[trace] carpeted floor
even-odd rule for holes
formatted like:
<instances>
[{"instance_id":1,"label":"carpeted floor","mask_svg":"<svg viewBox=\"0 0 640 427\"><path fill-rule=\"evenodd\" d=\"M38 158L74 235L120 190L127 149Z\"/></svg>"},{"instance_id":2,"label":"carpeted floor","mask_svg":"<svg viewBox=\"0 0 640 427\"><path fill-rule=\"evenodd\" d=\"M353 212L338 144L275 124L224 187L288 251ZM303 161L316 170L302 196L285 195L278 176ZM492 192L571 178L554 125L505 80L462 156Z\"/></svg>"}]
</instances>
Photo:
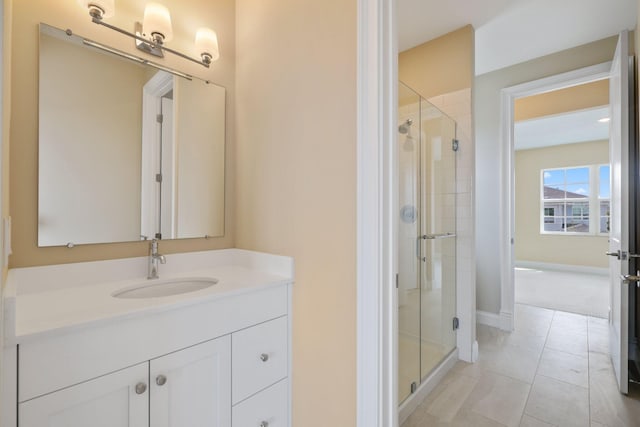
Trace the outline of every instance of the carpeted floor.
<instances>
[{"instance_id":1,"label":"carpeted floor","mask_svg":"<svg viewBox=\"0 0 640 427\"><path fill-rule=\"evenodd\" d=\"M523 268L515 268L515 301L522 304L604 318L608 318L609 296L609 278L603 275Z\"/></svg>"}]
</instances>

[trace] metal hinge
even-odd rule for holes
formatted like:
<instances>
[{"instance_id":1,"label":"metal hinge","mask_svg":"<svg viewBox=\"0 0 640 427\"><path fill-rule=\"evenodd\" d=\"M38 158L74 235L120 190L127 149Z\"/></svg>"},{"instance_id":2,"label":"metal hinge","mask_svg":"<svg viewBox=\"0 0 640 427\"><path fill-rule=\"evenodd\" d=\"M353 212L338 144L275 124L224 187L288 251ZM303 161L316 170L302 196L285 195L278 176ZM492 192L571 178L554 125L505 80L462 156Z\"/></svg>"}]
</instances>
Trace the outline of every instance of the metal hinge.
<instances>
[{"instance_id":1,"label":"metal hinge","mask_svg":"<svg viewBox=\"0 0 640 427\"><path fill-rule=\"evenodd\" d=\"M155 177L155 181L159 183L163 182L162 181L162 174L156 174Z\"/></svg>"},{"instance_id":2,"label":"metal hinge","mask_svg":"<svg viewBox=\"0 0 640 427\"><path fill-rule=\"evenodd\" d=\"M459 140L457 139L453 139L452 142L452 150L455 152L457 152L459 148Z\"/></svg>"},{"instance_id":3,"label":"metal hinge","mask_svg":"<svg viewBox=\"0 0 640 427\"><path fill-rule=\"evenodd\" d=\"M411 394L415 393L417 389L417 384L416 382L412 382L410 388L411 386L410 391L411 389Z\"/></svg>"},{"instance_id":4,"label":"metal hinge","mask_svg":"<svg viewBox=\"0 0 640 427\"><path fill-rule=\"evenodd\" d=\"M459 329L459 319L458 317L454 317L453 320L453 330L455 330Z\"/></svg>"},{"instance_id":5,"label":"metal hinge","mask_svg":"<svg viewBox=\"0 0 640 427\"><path fill-rule=\"evenodd\" d=\"M156 119L157 123L163 123L163 114L157 114Z\"/></svg>"},{"instance_id":6,"label":"metal hinge","mask_svg":"<svg viewBox=\"0 0 640 427\"><path fill-rule=\"evenodd\" d=\"M397 290L399 287L399 275L400 274L396 273L395 278L395 286Z\"/></svg>"}]
</instances>

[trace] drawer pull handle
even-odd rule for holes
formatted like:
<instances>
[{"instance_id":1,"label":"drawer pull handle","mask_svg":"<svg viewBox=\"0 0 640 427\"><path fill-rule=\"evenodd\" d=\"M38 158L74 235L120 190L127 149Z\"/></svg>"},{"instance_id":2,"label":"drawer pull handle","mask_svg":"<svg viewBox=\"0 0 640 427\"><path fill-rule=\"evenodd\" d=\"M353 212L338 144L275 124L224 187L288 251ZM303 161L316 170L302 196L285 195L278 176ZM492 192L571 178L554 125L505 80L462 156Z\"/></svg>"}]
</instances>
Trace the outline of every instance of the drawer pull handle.
<instances>
[{"instance_id":1,"label":"drawer pull handle","mask_svg":"<svg viewBox=\"0 0 640 427\"><path fill-rule=\"evenodd\" d=\"M139 382L135 387L135 392L140 395L145 393L147 388L147 385L143 382Z\"/></svg>"},{"instance_id":2,"label":"drawer pull handle","mask_svg":"<svg viewBox=\"0 0 640 427\"><path fill-rule=\"evenodd\" d=\"M261 422L259 427L268 427L269 425L270 424L266 421L263 421Z\"/></svg>"},{"instance_id":3,"label":"drawer pull handle","mask_svg":"<svg viewBox=\"0 0 640 427\"><path fill-rule=\"evenodd\" d=\"M264 362L267 362L269 359L269 355L265 353L262 353L260 356L260 360ZM264 427L265 427L269 424L267 423ZM263 427L262 424L261 427Z\"/></svg>"},{"instance_id":4,"label":"drawer pull handle","mask_svg":"<svg viewBox=\"0 0 640 427\"><path fill-rule=\"evenodd\" d=\"M159 386L163 386L167 381L167 380L166 376L162 375L158 375L156 379L156 384Z\"/></svg>"}]
</instances>

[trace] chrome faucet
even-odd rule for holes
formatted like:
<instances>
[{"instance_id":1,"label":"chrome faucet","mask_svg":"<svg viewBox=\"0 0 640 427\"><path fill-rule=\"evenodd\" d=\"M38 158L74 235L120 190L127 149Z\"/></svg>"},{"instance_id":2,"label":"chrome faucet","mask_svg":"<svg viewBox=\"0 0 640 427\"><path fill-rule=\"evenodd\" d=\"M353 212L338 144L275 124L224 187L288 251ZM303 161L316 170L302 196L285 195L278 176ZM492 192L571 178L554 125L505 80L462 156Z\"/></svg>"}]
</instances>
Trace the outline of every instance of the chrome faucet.
<instances>
[{"instance_id":1,"label":"chrome faucet","mask_svg":"<svg viewBox=\"0 0 640 427\"><path fill-rule=\"evenodd\" d=\"M161 264L165 264L166 260L165 256L158 253L158 239L153 239L150 244L149 258L148 273L147 279L158 279L158 262Z\"/></svg>"}]
</instances>

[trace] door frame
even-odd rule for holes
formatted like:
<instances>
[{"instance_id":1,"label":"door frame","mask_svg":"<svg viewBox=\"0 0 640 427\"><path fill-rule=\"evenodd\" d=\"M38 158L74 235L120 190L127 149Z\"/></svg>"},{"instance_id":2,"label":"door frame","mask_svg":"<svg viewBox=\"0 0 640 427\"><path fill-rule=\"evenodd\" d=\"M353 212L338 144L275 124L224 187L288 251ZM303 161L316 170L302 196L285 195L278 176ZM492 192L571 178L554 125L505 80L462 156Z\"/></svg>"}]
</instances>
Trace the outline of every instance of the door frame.
<instances>
[{"instance_id":1,"label":"door frame","mask_svg":"<svg viewBox=\"0 0 640 427\"><path fill-rule=\"evenodd\" d=\"M514 248L515 228L515 181L514 170L515 166L514 155L514 104L516 99L542 93L604 79L610 77L611 62L607 62L508 87L501 90L500 151L500 180L501 184L499 202L499 214L500 228L499 235L501 302L499 328L508 332L514 329L515 298L515 286L514 273L515 263Z\"/></svg>"},{"instance_id":2,"label":"door frame","mask_svg":"<svg viewBox=\"0 0 640 427\"><path fill-rule=\"evenodd\" d=\"M157 122L157 116L162 113L161 98L174 88L174 75L167 72L159 71L143 86L142 108L141 191L141 239L146 240L156 239L155 233L160 231L158 227L160 212L159 206L160 194L160 189L156 182L153 178L159 169L160 150L159 145L162 124Z\"/></svg>"},{"instance_id":3,"label":"door frame","mask_svg":"<svg viewBox=\"0 0 640 427\"><path fill-rule=\"evenodd\" d=\"M397 217L394 207L397 203L397 157L394 148L396 143L397 91L397 54L396 5L394 0L357 0L358 23L357 70L357 248L357 326L356 385L357 389L356 416L357 427L396 427L398 423L397 370L397 321L395 275L397 268L397 246L396 239Z\"/></svg>"}]
</instances>

